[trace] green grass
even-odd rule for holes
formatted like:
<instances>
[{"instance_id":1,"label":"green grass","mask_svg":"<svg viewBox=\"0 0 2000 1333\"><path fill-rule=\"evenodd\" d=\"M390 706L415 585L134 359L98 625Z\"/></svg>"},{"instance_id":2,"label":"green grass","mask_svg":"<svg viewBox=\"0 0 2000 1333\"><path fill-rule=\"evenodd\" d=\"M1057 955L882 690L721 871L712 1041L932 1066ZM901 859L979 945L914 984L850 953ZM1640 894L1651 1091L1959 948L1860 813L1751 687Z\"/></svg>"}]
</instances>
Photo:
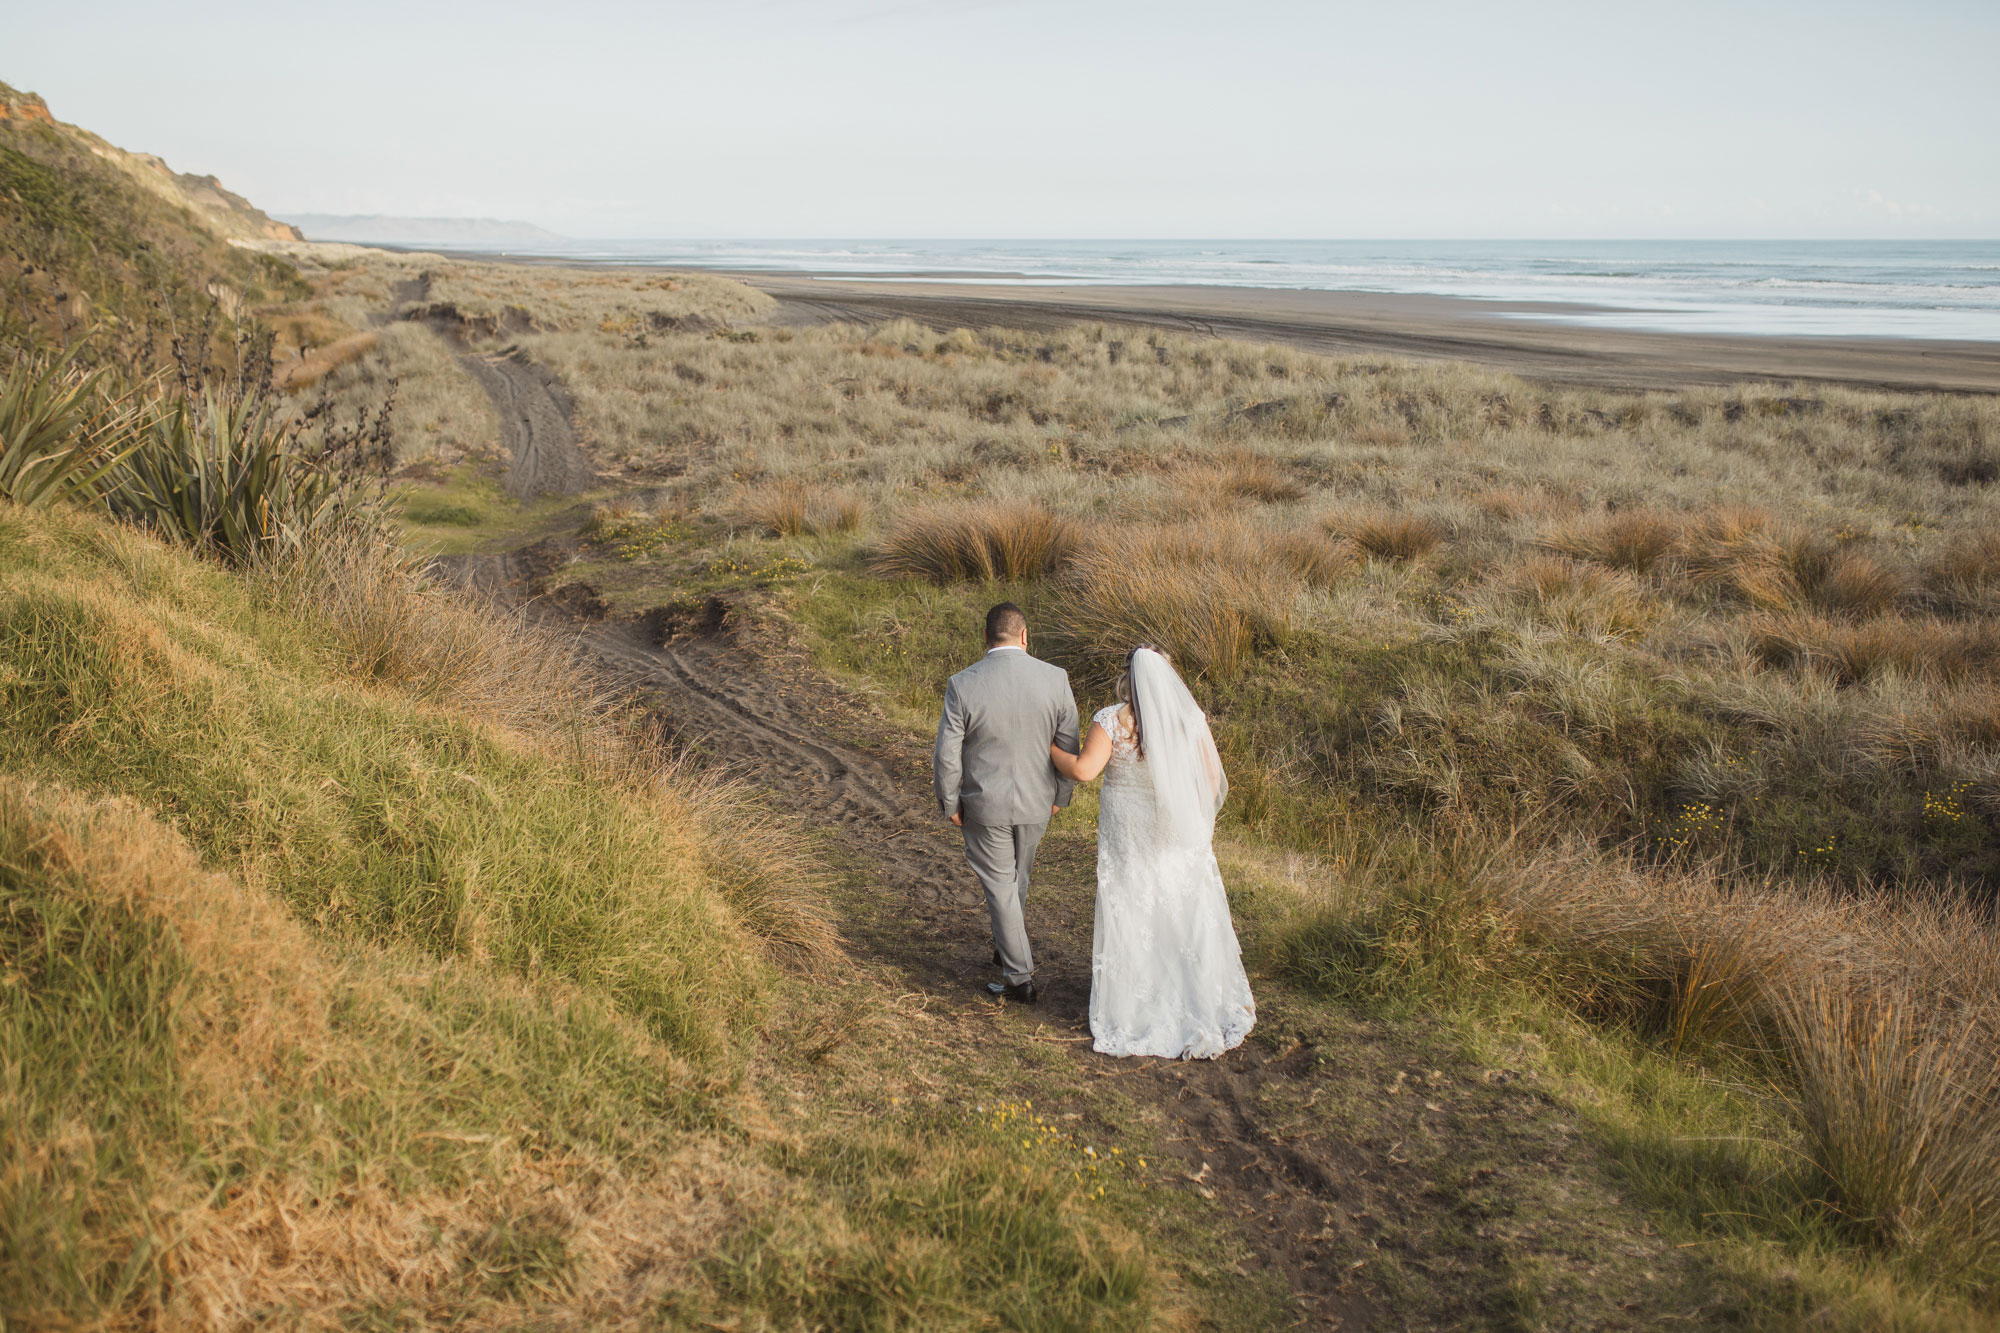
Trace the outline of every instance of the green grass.
<instances>
[{"instance_id":1,"label":"green grass","mask_svg":"<svg viewBox=\"0 0 2000 1333\"><path fill-rule=\"evenodd\" d=\"M507 497L501 473L491 462L465 461L444 469L426 470L423 480L404 480L391 490L390 509L404 527L404 542L412 551L428 555L462 555L515 549L551 532L573 530L580 513L587 512L588 497L543 497L525 505Z\"/></svg>"}]
</instances>

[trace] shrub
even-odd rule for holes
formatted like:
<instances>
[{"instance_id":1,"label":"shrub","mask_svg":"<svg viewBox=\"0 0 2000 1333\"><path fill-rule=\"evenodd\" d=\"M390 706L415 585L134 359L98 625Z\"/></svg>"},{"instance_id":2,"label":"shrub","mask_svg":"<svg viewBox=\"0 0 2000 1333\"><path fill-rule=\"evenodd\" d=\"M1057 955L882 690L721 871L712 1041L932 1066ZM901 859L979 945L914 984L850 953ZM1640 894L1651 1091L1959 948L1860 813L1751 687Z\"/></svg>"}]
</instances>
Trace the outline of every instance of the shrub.
<instances>
[{"instance_id":1,"label":"shrub","mask_svg":"<svg viewBox=\"0 0 2000 1333\"><path fill-rule=\"evenodd\" d=\"M1343 536L1368 556L1378 559L1402 562L1416 559L1427 553L1445 539L1446 531L1442 524L1428 517L1399 513L1381 512L1356 516L1332 516L1327 521L1329 530Z\"/></svg>"},{"instance_id":2,"label":"shrub","mask_svg":"<svg viewBox=\"0 0 2000 1333\"><path fill-rule=\"evenodd\" d=\"M1678 519L1646 509L1625 509L1554 528L1542 536L1540 543L1545 549L1570 557L1642 574L1648 573L1675 548L1682 532Z\"/></svg>"},{"instance_id":3,"label":"shrub","mask_svg":"<svg viewBox=\"0 0 2000 1333\"><path fill-rule=\"evenodd\" d=\"M970 580L1020 581L1047 577L1073 556L1079 545L1078 531L1071 521L1032 504L990 502L943 505L913 510L899 517L873 558L876 571L891 577L920 578L941 584Z\"/></svg>"}]
</instances>

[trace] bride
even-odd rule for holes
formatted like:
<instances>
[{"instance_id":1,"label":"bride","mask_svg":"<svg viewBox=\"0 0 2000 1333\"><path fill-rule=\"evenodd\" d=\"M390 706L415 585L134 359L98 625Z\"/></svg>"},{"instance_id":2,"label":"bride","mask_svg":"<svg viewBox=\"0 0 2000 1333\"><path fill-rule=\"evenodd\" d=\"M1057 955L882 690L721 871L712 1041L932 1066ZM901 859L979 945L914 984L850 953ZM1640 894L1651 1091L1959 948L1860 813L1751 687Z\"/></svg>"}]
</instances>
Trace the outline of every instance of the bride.
<instances>
[{"instance_id":1,"label":"bride","mask_svg":"<svg viewBox=\"0 0 2000 1333\"><path fill-rule=\"evenodd\" d=\"M1105 774L1100 802L1098 876L1089 1014L1095 1049L1104 1054L1210 1059L1240 1044L1255 1022L1255 1009L1212 845L1213 824L1228 787L1206 718L1165 654L1144 644L1131 652L1117 691L1119 702L1099 711L1077 756L1051 746L1051 760L1063 777L1084 782Z\"/></svg>"}]
</instances>

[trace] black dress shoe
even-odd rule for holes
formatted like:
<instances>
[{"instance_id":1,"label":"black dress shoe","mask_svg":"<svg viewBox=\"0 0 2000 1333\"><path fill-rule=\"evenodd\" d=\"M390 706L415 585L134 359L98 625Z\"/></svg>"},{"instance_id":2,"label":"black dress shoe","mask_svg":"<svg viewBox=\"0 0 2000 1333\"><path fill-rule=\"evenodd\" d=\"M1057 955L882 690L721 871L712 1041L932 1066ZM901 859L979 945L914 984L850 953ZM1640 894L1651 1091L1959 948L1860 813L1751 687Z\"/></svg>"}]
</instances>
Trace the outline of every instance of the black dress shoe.
<instances>
[{"instance_id":1,"label":"black dress shoe","mask_svg":"<svg viewBox=\"0 0 2000 1333\"><path fill-rule=\"evenodd\" d=\"M1026 1004L1036 1003L1039 997L1039 991L1034 981L1030 980L1017 984L1002 982L989 983L986 988L988 994L996 998L1003 998Z\"/></svg>"}]
</instances>

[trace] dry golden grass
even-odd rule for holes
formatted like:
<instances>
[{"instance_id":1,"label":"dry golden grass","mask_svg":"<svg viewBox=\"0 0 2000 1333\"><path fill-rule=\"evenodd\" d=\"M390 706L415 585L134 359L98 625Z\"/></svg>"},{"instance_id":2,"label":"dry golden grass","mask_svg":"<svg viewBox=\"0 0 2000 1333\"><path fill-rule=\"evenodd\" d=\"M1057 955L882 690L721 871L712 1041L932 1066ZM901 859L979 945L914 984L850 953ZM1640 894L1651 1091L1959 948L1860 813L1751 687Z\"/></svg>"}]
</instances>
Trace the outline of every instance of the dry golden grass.
<instances>
[{"instance_id":1,"label":"dry golden grass","mask_svg":"<svg viewBox=\"0 0 2000 1333\"><path fill-rule=\"evenodd\" d=\"M1934 618L1887 616L1852 622L1803 613L1768 616L1754 623L1755 644L1761 657L1772 666L1825 671L1842 683L1868 681L1890 671L1918 679L1945 682L1993 672L2000 643L2000 631L1988 623L1968 624Z\"/></svg>"},{"instance_id":2,"label":"dry golden grass","mask_svg":"<svg viewBox=\"0 0 2000 1333\"><path fill-rule=\"evenodd\" d=\"M1416 560L1437 547L1448 535L1445 526L1431 517L1397 512L1370 512L1366 513L1330 515L1325 520L1329 530L1353 543L1360 551L1375 559L1400 562Z\"/></svg>"},{"instance_id":3,"label":"dry golden grass","mask_svg":"<svg viewBox=\"0 0 2000 1333\"><path fill-rule=\"evenodd\" d=\"M1525 614L1534 622L1569 633L1604 639L1628 637L1644 631L1658 616L1659 608L1630 573L1558 557L1535 554L1496 570L1491 586L1502 604Z\"/></svg>"},{"instance_id":4,"label":"dry golden grass","mask_svg":"<svg viewBox=\"0 0 2000 1333\"><path fill-rule=\"evenodd\" d=\"M1355 568L1357 560L1355 549L1351 544L1323 531L1301 528L1276 531L1267 538L1266 546L1269 556L1287 565L1309 584L1318 587L1328 587Z\"/></svg>"},{"instance_id":5,"label":"dry golden grass","mask_svg":"<svg viewBox=\"0 0 2000 1333\"><path fill-rule=\"evenodd\" d=\"M1235 449L1224 453L1214 460L1184 467L1178 474L1182 484L1198 498L1223 503L1246 500L1268 504L1300 499L1306 489L1276 460L1266 455Z\"/></svg>"},{"instance_id":6,"label":"dry golden grass","mask_svg":"<svg viewBox=\"0 0 2000 1333\"><path fill-rule=\"evenodd\" d=\"M274 386L283 392L298 393L319 383L336 369L360 359L376 348L380 335L371 331L349 335L332 343L314 348L301 357L278 363L273 376Z\"/></svg>"},{"instance_id":7,"label":"dry golden grass","mask_svg":"<svg viewBox=\"0 0 2000 1333\"><path fill-rule=\"evenodd\" d=\"M1179 527L1113 527L1095 535L1078 552L1061 581L1050 631L1072 651L1106 671L1137 644L1152 643L1168 651L1184 674L1219 681L1236 675L1258 644L1283 642L1290 631L1303 579L1283 562L1269 558L1261 534L1243 523L1215 522Z\"/></svg>"},{"instance_id":8,"label":"dry golden grass","mask_svg":"<svg viewBox=\"0 0 2000 1333\"><path fill-rule=\"evenodd\" d=\"M1553 527L1540 538L1545 549L1579 560L1586 560L1644 575L1675 549L1681 538L1681 523L1677 518L1644 509L1625 509Z\"/></svg>"},{"instance_id":9,"label":"dry golden grass","mask_svg":"<svg viewBox=\"0 0 2000 1333\"><path fill-rule=\"evenodd\" d=\"M1987 528L1960 534L1933 555L1924 570L1923 580L1927 593L1941 608L1955 613L1993 615L2000 612L2000 530Z\"/></svg>"},{"instance_id":10,"label":"dry golden grass","mask_svg":"<svg viewBox=\"0 0 2000 1333\"><path fill-rule=\"evenodd\" d=\"M1884 1243L1923 1253L1936 1269L1988 1280L2000 1256L2000 990L2000 935L1986 911L1963 899L1912 901L1815 889L1790 890L1732 884L1705 865L1662 874L1574 845L1524 857L1504 853L1479 864L1467 895L1421 919L1423 932L1398 946L1447 956L1458 970L1531 976L1584 1012L1621 1017L1658 1031L1671 1048L1693 1054L1735 1053L1779 1067L1825 1198L1846 1221Z\"/></svg>"},{"instance_id":11,"label":"dry golden grass","mask_svg":"<svg viewBox=\"0 0 2000 1333\"><path fill-rule=\"evenodd\" d=\"M1813 1162L1828 1185L1828 1201L1846 1221L1885 1246L1923 1252L1937 1269L1980 1282L2000 1267L2000 1055L1991 1025L1944 1024L1907 990L1856 987L1844 978L1799 978L1774 1006L1798 1085L1791 1098Z\"/></svg>"},{"instance_id":12,"label":"dry golden grass","mask_svg":"<svg viewBox=\"0 0 2000 1333\"><path fill-rule=\"evenodd\" d=\"M1509 488L1488 488L1473 492L1470 498L1475 507L1488 516L1505 521L1520 519L1552 519L1574 515L1580 506L1572 496L1535 489Z\"/></svg>"},{"instance_id":13,"label":"dry golden grass","mask_svg":"<svg viewBox=\"0 0 2000 1333\"><path fill-rule=\"evenodd\" d=\"M449 704L525 734L573 744L587 735L596 750L621 743L608 734L613 696L583 666L573 634L536 624L520 611L478 604L424 578L407 557L370 539L354 538L325 543L251 573L269 598L331 631L341 649L343 669L356 676L400 687L418 696Z\"/></svg>"},{"instance_id":14,"label":"dry golden grass","mask_svg":"<svg viewBox=\"0 0 2000 1333\"><path fill-rule=\"evenodd\" d=\"M1048 577L1073 555L1078 545L1079 531L1071 521L1032 504L985 502L941 505L910 510L898 516L873 556L876 569L888 577L918 578L940 583L970 580L1020 581Z\"/></svg>"},{"instance_id":15,"label":"dry golden grass","mask_svg":"<svg viewBox=\"0 0 2000 1333\"><path fill-rule=\"evenodd\" d=\"M852 489L813 487L796 480L782 480L746 488L724 505L733 521L777 537L822 536L855 531L862 525L867 513L866 500Z\"/></svg>"}]
</instances>

